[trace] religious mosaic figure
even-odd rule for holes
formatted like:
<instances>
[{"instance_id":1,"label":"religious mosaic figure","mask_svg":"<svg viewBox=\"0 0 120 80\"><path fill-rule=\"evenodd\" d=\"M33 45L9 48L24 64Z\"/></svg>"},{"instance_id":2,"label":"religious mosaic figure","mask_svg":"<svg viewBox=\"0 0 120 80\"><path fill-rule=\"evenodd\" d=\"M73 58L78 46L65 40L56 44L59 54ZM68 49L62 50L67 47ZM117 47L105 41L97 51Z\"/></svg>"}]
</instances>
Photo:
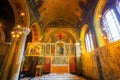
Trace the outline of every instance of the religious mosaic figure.
<instances>
[{"instance_id":1,"label":"religious mosaic figure","mask_svg":"<svg viewBox=\"0 0 120 80\"><path fill-rule=\"evenodd\" d=\"M50 55L50 45L48 43L46 46L46 55Z\"/></svg>"},{"instance_id":2,"label":"religious mosaic figure","mask_svg":"<svg viewBox=\"0 0 120 80\"><path fill-rule=\"evenodd\" d=\"M51 55L54 56L55 56L55 45L51 45Z\"/></svg>"},{"instance_id":3,"label":"religious mosaic figure","mask_svg":"<svg viewBox=\"0 0 120 80\"><path fill-rule=\"evenodd\" d=\"M64 47L63 43L57 43L57 56L65 55L64 54L64 48L63 45Z\"/></svg>"},{"instance_id":4,"label":"religious mosaic figure","mask_svg":"<svg viewBox=\"0 0 120 80\"><path fill-rule=\"evenodd\" d=\"M44 53L44 45L40 45L40 55L43 55Z\"/></svg>"},{"instance_id":5,"label":"religious mosaic figure","mask_svg":"<svg viewBox=\"0 0 120 80\"><path fill-rule=\"evenodd\" d=\"M70 46L71 50L71 54L69 55L74 56L75 55L76 49L74 45L72 45Z\"/></svg>"},{"instance_id":6,"label":"religious mosaic figure","mask_svg":"<svg viewBox=\"0 0 120 80\"><path fill-rule=\"evenodd\" d=\"M68 56L70 52L69 47L70 49L69 45L65 45L65 56Z\"/></svg>"}]
</instances>

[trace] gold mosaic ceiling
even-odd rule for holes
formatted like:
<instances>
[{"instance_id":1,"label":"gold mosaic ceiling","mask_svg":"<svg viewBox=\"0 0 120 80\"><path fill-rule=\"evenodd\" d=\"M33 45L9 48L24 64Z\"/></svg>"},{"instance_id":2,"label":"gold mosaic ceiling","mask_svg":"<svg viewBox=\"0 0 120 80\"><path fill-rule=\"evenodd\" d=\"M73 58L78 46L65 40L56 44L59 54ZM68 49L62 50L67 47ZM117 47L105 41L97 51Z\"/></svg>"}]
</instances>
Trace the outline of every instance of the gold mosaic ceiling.
<instances>
[{"instance_id":1,"label":"gold mosaic ceiling","mask_svg":"<svg viewBox=\"0 0 120 80\"><path fill-rule=\"evenodd\" d=\"M60 19L60 21L63 20L67 22L69 21L71 23L75 25L78 23L79 23L81 15L82 15L83 11L79 4L79 2L83 2L81 3L86 4L87 2L87 0L28 0L29 3L35 14L40 22L41 23L44 25L46 25L51 22L55 23L53 21Z\"/></svg>"},{"instance_id":2,"label":"gold mosaic ceiling","mask_svg":"<svg viewBox=\"0 0 120 80\"><path fill-rule=\"evenodd\" d=\"M42 7L40 8L39 9L40 13L41 11L41 15L40 19L44 24L49 22L50 21L55 20L59 18L65 19L66 21L66 19L71 21L75 23L77 23L78 20L82 13L82 11L78 4L77 0L45 0L45 1Z\"/></svg>"}]
</instances>

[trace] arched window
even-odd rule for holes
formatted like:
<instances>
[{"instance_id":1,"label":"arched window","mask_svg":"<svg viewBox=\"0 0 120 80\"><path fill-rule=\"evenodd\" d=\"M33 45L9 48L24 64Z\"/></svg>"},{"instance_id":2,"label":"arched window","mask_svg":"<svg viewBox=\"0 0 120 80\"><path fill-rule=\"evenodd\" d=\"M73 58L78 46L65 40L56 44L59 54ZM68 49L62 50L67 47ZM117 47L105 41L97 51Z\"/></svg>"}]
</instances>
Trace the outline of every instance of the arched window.
<instances>
[{"instance_id":1,"label":"arched window","mask_svg":"<svg viewBox=\"0 0 120 80\"><path fill-rule=\"evenodd\" d=\"M85 40L86 46L87 51L89 52L93 50L94 50L94 48L92 36L91 31L88 31L85 36Z\"/></svg>"},{"instance_id":2,"label":"arched window","mask_svg":"<svg viewBox=\"0 0 120 80\"><path fill-rule=\"evenodd\" d=\"M120 15L120 3L119 1L116 7Z\"/></svg>"},{"instance_id":3,"label":"arched window","mask_svg":"<svg viewBox=\"0 0 120 80\"><path fill-rule=\"evenodd\" d=\"M110 9L104 14L103 19L103 23L105 27L105 30L110 42L112 42L116 41L120 39L120 1L117 5Z\"/></svg>"}]
</instances>

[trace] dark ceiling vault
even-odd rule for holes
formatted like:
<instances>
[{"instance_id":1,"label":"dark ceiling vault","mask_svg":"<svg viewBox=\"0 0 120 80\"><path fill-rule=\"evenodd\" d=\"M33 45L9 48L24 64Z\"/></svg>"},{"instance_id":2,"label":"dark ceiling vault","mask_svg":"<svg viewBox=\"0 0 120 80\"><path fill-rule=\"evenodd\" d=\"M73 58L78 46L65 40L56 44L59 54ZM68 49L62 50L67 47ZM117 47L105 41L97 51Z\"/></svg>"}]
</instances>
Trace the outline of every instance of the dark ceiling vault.
<instances>
[{"instance_id":1,"label":"dark ceiling vault","mask_svg":"<svg viewBox=\"0 0 120 80\"><path fill-rule=\"evenodd\" d=\"M11 7L8 1L9 0L0 0L0 22L2 25L2 27L5 33L6 37L5 41L6 39L6 41L10 41L11 35L10 31L12 30L12 27L14 27L14 15Z\"/></svg>"}]
</instances>

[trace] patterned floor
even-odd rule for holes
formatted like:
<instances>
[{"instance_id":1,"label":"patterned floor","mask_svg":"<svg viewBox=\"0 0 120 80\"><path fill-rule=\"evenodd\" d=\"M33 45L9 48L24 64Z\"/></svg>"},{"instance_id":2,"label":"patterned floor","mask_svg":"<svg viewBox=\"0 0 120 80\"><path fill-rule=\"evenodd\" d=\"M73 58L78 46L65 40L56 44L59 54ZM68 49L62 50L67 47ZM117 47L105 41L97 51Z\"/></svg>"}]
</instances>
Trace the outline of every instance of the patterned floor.
<instances>
[{"instance_id":1,"label":"patterned floor","mask_svg":"<svg viewBox=\"0 0 120 80\"><path fill-rule=\"evenodd\" d=\"M75 76L77 75L67 74L54 74L56 73L52 74L44 75L40 77L36 77L29 79L31 78L25 78L20 80L87 80L81 77Z\"/></svg>"}]
</instances>

